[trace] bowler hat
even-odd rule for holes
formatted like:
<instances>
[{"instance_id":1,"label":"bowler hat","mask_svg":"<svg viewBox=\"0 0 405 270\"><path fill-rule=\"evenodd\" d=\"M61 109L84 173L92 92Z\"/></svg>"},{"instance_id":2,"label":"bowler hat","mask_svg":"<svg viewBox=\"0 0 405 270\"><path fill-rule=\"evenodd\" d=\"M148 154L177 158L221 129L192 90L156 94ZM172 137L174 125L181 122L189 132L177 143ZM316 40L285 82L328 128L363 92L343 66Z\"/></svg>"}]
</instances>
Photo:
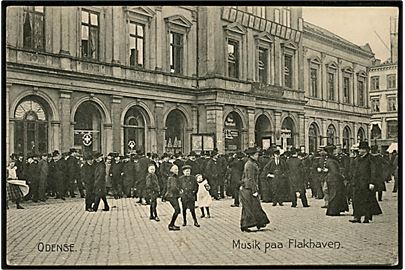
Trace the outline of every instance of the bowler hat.
<instances>
[{"instance_id":1,"label":"bowler hat","mask_svg":"<svg viewBox=\"0 0 405 270\"><path fill-rule=\"evenodd\" d=\"M240 159L244 157L245 155L244 156L243 152L238 152L237 151L236 158Z\"/></svg>"},{"instance_id":2,"label":"bowler hat","mask_svg":"<svg viewBox=\"0 0 405 270\"><path fill-rule=\"evenodd\" d=\"M163 152L162 159L169 157L168 153L165 152L164 154Z\"/></svg>"},{"instance_id":3,"label":"bowler hat","mask_svg":"<svg viewBox=\"0 0 405 270\"><path fill-rule=\"evenodd\" d=\"M336 146L332 145L328 145L324 147L324 150L329 153L332 152L333 152L334 149L336 149Z\"/></svg>"},{"instance_id":4,"label":"bowler hat","mask_svg":"<svg viewBox=\"0 0 405 270\"><path fill-rule=\"evenodd\" d=\"M103 156L103 154L99 152L96 152L94 155L95 160L96 159L102 156Z\"/></svg>"},{"instance_id":5,"label":"bowler hat","mask_svg":"<svg viewBox=\"0 0 405 270\"><path fill-rule=\"evenodd\" d=\"M246 148L245 153L247 155L253 155L258 152L256 148L252 147L251 147L247 149Z\"/></svg>"},{"instance_id":6,"label":"bowler hat","mask_svg":"<svg viewBox=\"0 0 405 270\"><path fill-rule=\"evenodd\" d=\"M367 142L365 141L361 141L359 145L359 149L364 149L369 150L370 148Z\"/></svg>"},{"instance_id":7,"label":"bowler hat","mask_svg":"<svg viewBox=\"0 0 405 270\"><path fill-rule=\"evenodd\" d=\"M191 170L191 166L189 165L186 165L182 166L182 168L183 172L184 170L189 169Z\"/></svg>"},{"instance_id":8,"label":"bowler hat","mask_svg":"<svg viewBox=\"0 0 405 270\"><path fill-rule=\"evenodd\" d=\"M372 153L378 153L378 145L372 145L370 148Z\"/></svg>"},{"instance_id":9,"label":"bowler hat","mask_svg":"<svg viewBox=\"0 0 405 270\"><path fill-rule=\"evenodd\" d=\"M198 155L194 152L196 151L191 151L189 155L190 156L196 156Z\"/></svg>"},{"instance_id":10,"label":"bowler hat","mask_svg":"<svg viewBox=\"0 0 405 270\"><path fill-rule=\"evenodd\" d=\"M213 157L217 155L218 153L218 151L214 150L212 151L211 152L211 157Z\"/></svg>"}]
</instances>

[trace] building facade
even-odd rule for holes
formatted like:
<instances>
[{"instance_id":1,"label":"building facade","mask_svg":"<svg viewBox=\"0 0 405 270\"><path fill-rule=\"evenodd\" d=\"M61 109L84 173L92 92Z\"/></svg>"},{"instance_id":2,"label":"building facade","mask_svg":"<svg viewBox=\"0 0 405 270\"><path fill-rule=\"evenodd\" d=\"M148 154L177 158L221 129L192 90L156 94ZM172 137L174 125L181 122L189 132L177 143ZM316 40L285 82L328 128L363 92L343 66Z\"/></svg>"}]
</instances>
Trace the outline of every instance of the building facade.
<instances>
[{"instance_id":1,"label":"building facade","mask_svg":"<svg viewBox=\"0 0 405 270\"><path fill-rule=\"evenodd\" d=\"M50 152L55 149L64 152L73 147L86 151L117 152L123 153L133 150L158 153L218 149L221 153L238 151L256 145L266 148L273 143L284 147L305 145L307 150L315 151L319 145L329 142L350 145L370 136L367 73L374 54L369 49L352 44L302 20L302 8L276 7L220 7L172 6L134 7L124 6L48 7L25 7L8 7L6 25L6 141L8 153ZM333 99L328 97L328 89L333 89Z\"/></svg>"}]
</instances>

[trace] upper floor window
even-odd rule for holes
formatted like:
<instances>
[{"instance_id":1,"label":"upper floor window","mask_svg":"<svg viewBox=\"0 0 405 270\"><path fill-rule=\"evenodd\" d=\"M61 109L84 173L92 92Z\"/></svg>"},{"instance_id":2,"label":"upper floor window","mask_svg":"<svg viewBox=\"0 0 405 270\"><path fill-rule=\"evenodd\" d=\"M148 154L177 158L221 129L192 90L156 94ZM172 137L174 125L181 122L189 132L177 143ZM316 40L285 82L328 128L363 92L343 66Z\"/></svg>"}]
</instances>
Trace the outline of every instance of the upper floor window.
<instances>
[{"instance_id":1,"label":"upper floor window","mask_svg":"<svg viewBox=\"0 0 405 270\"><path fill-rule=\"evenodd\" d=\"M398 136L398 121L396 120L389 120L391 121L387 121L387 125L388 133L387 131L388 138L397 138Z\"/></svg>"},{"instance_id":2,"label":"upper floor window","mask_svg":"<svg viewBox=\"0 0 405 270\"><path fill-rule=\"evenodd\" d=\"M389 97L387 98L388 102L388 111L395 111L397 110L396 103L396 97Z\"/></svg>"},{"instance_id":3,"label":"upper floor window","mask_svg":"<svg viewBox=\"0 0 405 270\"><path fill-rule=\"evenodd\" d=\"M170 72L173 73L182 73L183 69L183 35L178 33L172 32L170 32Z\"/></svg>"},{"instance_id":4,"label":"upper floor window","mask_svg":"<svg viewBox=\"0 0 405 270\"><path fill-rule=\"evenodd\" d=\"M228 58L227 57L228 65L228 76L234 78L239 78L239 43L236 41L229 39L231 40L228 40L227 48Z\"/></svg>"},{"instance_id":5,"label":"upper floor window","mask_svg":"<svg viewBox=\"0 0 405 270\"><path fill-rule=\"evenodd\" d=\"M45 42L44 37L45 39L44 30L44 6L30 6L28 7L24 7L23 22L23 47L36 50L44 50Z\"/></svg>"},{"instance_id":6,"label":"upper floor window","mask_svg":"<svg viewBox=\"0 0 405 270\"><path fill-rule=\"evenodd\" d=\"M328 94L328 100L333 101L335 100L335 73L333 72L329 72L328 75L328 79L327 84L328 84L327 88Z\"/></svg>"},{"instance_id":7,"label":"upper floor window","mask_svg":"<svg viewBox=\"0 0 405 270\"><path fill-rule=\"evenodd\" d=\"M349 103L350 101L350 78L345 76L343 79L343 102L345 103Z\"/></svg>"},{"instance_id":8,"label":"upper floor window","mask_svg":"<svg viewBox=\"0 0 405 270\"><path fill-rule=\"evenodd\" d=\"M310 91L311 97L319 98L318 97L318 70L315 68L310 68Z\"/></svg>"},{"instance_id":9,"label":"upper floor window","mask_svg":"<svg viewBox=\"0 0 405 270\"><path fill-rule=\"evenodd\" d=\"M371 106L372 104L372 108L371 108L373 112L379 112L380 110L380 100L378 99L372 99L371 104L372 102Z\"/></svg>"},{"instance_id":10,"label":"upper floor window","mask_svg":"<svg viewBox=\"0 0 405 270\"><path fill-rule=\"evenodd\" d=\"M357 87L358 95L358 105L360 106L364 106L365 104L365 95L364 86L364 82L363 80L359 80L358 83Z\"/></svg>"},{"instance_id":11,"label":"upper floor window","mask_svg":"<svg viewBox=\"0 0 405 270\"><path fill-rule=\"evenodd\" d=\"M130 65L133 66L143 67L144 65L144 25L138 23L132 22L130 22L129 32L130 44Z\"/></svg>"},{"instance_id":12,"label":"upper floor window","mask_svg":"<svg viewBox=\"0 0 405 270\"><path fill-rule=\"evenodd\" d=\"M259 82L266 83L268 83L268 77L267 79L268 69L268 50L263 48L259 48L258 65L258 78Z\"/></svg>"},{"instance_id":13,"label":"upper floor window","mask_svg":"<svg viewBox=\"0 0 405 270\"><path fill-rule=\"evenodd\" d=\"M276 23L280 23L280 9L275 9L274 12L274 20Z\"/></svg>"},{"instance_id":14,"label":"upper floor window","mask_svg":"<svg viewBox=\"0 0 405 270\"><path fill-rule=\"evenodd\" d=\"M379 76L372 76L371 79L371 90L379 90Z\"/></svg>"},{"instance_id":15,"label":"upper floor window","mask_svg":"<svg viewBox=\"0 0 405 270\"><path fill-rule=\"evenodd\" d=\"M394 74L389 74L391 75L387 75L387 89L395 89L396 87L396 75Z\"/></svg>"},{"instance_id":16,"label":"upper floor window","mask_svg":"<svg viewBox=\"0 0 405 270\"><path fill-rule=\"evenodd\" d=\"M292 88L293 76L293 58L291 55L285 54L284 57L284 85L289 88Z\"/></svg>"},{"instance_id":17,"label":"upper floor window","mask_svg":"<svg viewBox=\"0 0 405 270\"><path fill-rule=\"evenodd\" d=\"M82 57L87 58L94 59L98 59L99 55L99 14L95 12L84 10L82 10L81 17L81 53Z\"/></svg>"}]
</instances>

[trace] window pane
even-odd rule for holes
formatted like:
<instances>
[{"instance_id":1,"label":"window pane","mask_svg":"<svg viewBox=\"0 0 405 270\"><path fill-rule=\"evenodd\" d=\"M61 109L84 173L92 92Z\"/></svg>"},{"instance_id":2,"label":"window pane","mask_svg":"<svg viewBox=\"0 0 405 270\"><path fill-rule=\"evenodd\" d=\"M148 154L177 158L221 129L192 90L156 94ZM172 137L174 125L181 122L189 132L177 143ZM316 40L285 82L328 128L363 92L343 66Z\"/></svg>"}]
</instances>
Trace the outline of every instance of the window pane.
<instances>
[{"instance_id":1,"label":"window pane","mask_svg":"<svg viewBox=\"0 0 405 270\"><path fill-rule=\"evenodd\" d=\"M137 61L138 60L137 64L141 66L143 66L143 55L144 57L143 52L144 54L143 45L143 40L141 39L137 39L137 46L138 54L137 59L138 57Z\"/></svg>"},{"instance_id":2,"label":"window pane","mask_svg":"<svg viewBox=\"0 0 405 270\"><path fill-rule=\"evenodd\" d=\"M141 25L137 25L137 35L143 37L144 35L143 26Z\"/></svg>"},{"instance_id":3,"label":"window pane","mask_svg":"<svg viewBox=\"0 0 405 270\"><path fill-rule=\"evenodd\" d=\"M42 6L35 6L34 9L36 12L44 13L44 7Z\"/></svg>"},{"instance_id":4,"label":"window pane","mask_svg":"<svg viewBox=\"0 0 405 270\"><path fill-rule=\"evenodd\" d=\"M89 16L91 16L90 20L91 19L90 23L91 21L91 25L97 26L98 24L98 15L96 14L92 14Z\"/></svg>"},{"instance_id":5,"label":"window pane","mask_svg":"<svg viewBox=\"0 0 405 270\"><path fill-rule=\"evenodd\" d=\"M130 35L135 35L136 33L136 24L131 22L129 25L129 31Z\"/></svg>"},{"instance_id":6,"label":"window pane","mask_svg":"<svg viewBox=\"0 0 405 270\"><path fill-rule=\"evenodd\" d=\"M82 11L82 23L84 23L88 24L89 22L89 13L85 11Z\"/></svg>"},{"instance_id":7,"label":"window pane","mask_svg":"<svg viewBox=\"0 0 405 270\"><path fill-rule=\"evenodd\" d=\"M88 40L89 35L89 31L88 26L86 26L82 25L82 40Z\"/></svg>"},{"instance_id":8,"label":"window pane","mask_svg":"<svg viewBox=\"0 0 405 270\"><path fill-rule=\"evenodd\" d=\"M93 59L97 59L98 57L98 29L96 28L91 28L90 31L90 46L89 46L91 51L90 52L91 56Z\"/></svg>"}]
</instances>

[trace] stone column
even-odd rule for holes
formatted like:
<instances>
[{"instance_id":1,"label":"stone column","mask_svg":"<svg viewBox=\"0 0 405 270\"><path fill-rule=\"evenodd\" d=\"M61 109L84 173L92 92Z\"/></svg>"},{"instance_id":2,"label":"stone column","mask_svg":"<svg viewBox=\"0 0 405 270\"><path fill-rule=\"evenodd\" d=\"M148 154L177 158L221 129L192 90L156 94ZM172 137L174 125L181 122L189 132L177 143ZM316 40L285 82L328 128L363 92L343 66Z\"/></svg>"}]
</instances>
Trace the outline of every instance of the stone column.
<instances>
[{"instance_id":1,"label":"stone column","mask_svg":"<svg viewBox=\"0 0 405 270\"><path fill-rule=\"evenodd\" d=\"M10 116L9 112L10 108L9 101L9 93L13 84L9 83L6 82L6 89L5 108L5 113L6 124L5 122L6 130L6 164L8 164L10 154L11 150L10 145L10 138L13 139L14 139L14 134L11 134L10 131L9 126L10 120Z\"/></svg>"},{"instance_id":2,"label":"stone column","mask_svg":"<svg viewBox=\"0 0 405 270\"><path fill-rule=\"evenodd\" d=\"M358 137L357 139L358 132L358 127L359 129L358 124L359 123L354 122L353 127L354 140L354 144L357 144L358 142Z\"/></svg>"},{"instance_id":3,"label":"stone column","mask_svg":"<svg viewBox=\"0 0 405 270\"><path fill-rule=\"evenodd\" d=\"M70 33L69 25L71 21L70 19L71 13L71 7L61 7L60 20L60 43L61 65L61 69L68 70L70 69L70 58L67 57L70 56L70 49L69 45Z\"/></svg>"},{"instance_id":4,"label":"stone column","mask_svg":"<svg viewBox=\"0 0 405 270\"><path fill-rule=\"evenodd\" d=\"M163 42L167 39L163 37L166 35L163 19L162 16L162 11L161 7L157 7L155 11L156 11L155 19L156 25L155 37L156 51L156 63L155 70L162 70L163 64L163 54L162 52L163 48L166 48L166 46L163 46Z\"/></svg>"},{"instance_id":5,"label":"stone column","mask_svg":"<svg viewBox=\"0 0 405 270\"><path fill-rule=\"evenodd\" d=\"M190 132L194 133L197 133L198 131L198 107L193 105L192 108L192 131Z\"/></svg>"},{"instance_id":6,"label":"stone column","mask_svg":"<svg viewBox=\"0 0 405 270\"><path fill-rule=\"evenodd\" d=\"M277 110L274 114L275 116L275 127L276 141L276 145L281 145L281 126L282 128L281 117L282 111Z\"/></svg>"},{"instance_id":7,"label":"stone column","mask_svg":"<svg viewBox=\"0 0 405 270\"><path fill-rule=\"evenodd\" d=\"M154 111L156 127L156 145L157 153L160 155L164 153L165 151L164 146L165 148L165 136L164 138L165 130L165 124L163 121L163 114L164 104L166 104L162 101L156 101L155 104L155 111Z\"/></svg>"},{"instance_id":8,"label":"stone column","mask_svg":"<svg viewBox=\"0 0 405 270\"><path fill-rule=\"evenodd\" d=\"M305 124L305 115L304 113L300 113L298 114L299 120L299 145L295 144L297 145L295 146L300 146L305 145L305 135L306 131L308 128Z\"/></svg>"},{"instance_id":9,"label":"stone column","mask_svg":"<svg viewBox=\"0 0 405 270\"><path fill-rule=\"evenodd\" d=\"M207 132L210 133L214 133L216 138L216 146L220 154L225 152L224 129L223 110L223 106L217 104L207 105L207 111L206 109L207 117Z\"/></svg>"},{"instance_id":10,"label":"stone column","mask_svg":"<svg viewBox=\"0 0 405 270\"><path fill-rule=\"evenodd\" d=\"M51 123L52 137L52 141L50 141L51 143L48 148L49 148L51 152L55 150L57 150L61 149L60 142L61 141L60 134L60 126L61 126L59 121L52 121Z\"/></svg>"},{"instance_id":11,"label":"stone column","mask_svg":"<svg viewBox=\"0 0 405 270\"><path fill-rule=\"evenodd\" d=\"M343 146L343 126L342 121L338 121L338 131L337 129L338 136L338 140L337 144L342 144Z\"/></svg>"},{"instance_id":12,"label":"stone column","mask_svg":"<svg viewBox=\"0 0 405 270\"><path fill-rule=\"evenodd\" d=\"M320 145L326 145L327 143L327 137L328 139L327 130L326 121L325 119L321 119L321 132L320 130L321 134L321 138L322 138L320 142Z\"/></svg>"},{"instance_id":13,"label":"stone column","mask_svg":"<svg viewBox=\"0 0 405 270\"><path fill-rule=\"evenodd\" d=\"M248 147L254 147L255 143L255 109L253 108L249 108L247 109L248 117Z\"/></svg>"},{"instance_id":14,"label":"stone column","mask_svg":"<svg viewBox=\"0 0 405 270\"><path fill-rule=\"evenodd\" d=\"M309 118L304 116L304 140L305 150L308 154L309 150Z\"/></svg>"},{"instance_id":15,"label":"stone column","mask_svg":"<svg viewBox=\"0 0 405 270\"><path fill-rule=\"evenodd\" d=\"M105 123L103 127L104 134L103 143L102 141L104 147L102 147L102 153L107 154L114 151L113 148L113 128L112 124L108 123ZM117 151L121 152L119 150L119 149Z\"/></svg>"},{"instance_id":16,"label":"stone column","mask_svg":"<svg viewBox=\"0 0 405 270\"><path fill-rule=\"evenodd\" d=\"M388 136L387 127L388 129L387 125L387 122L385 117L382 117L381 122L381 138L382 140L386 140Z\"/></svg>"},{"instance_id":17,"label":"stone column","mask_svg":"<svg viewBox=\"0 0 405 270\"><path fill-rule=\"evenodd\" d=\"M67 152L69 149L73 144L73 140L74 136L71 132L71 97L72 91L65 90L61 90L60 93L60 102L59 106L60 118L61 123L60 124L61 142L59 151L63 152Z\"/></svg>"},{"instance_id":18,"label":"stone column","mask_svg":"<svg viewBox=\"0 0 405 270\"><path fill-rule=\"evenodd\" d=\"M113 151L121 153L121 104L122 98L121 96L113 95L111 98L111 109L112 133L112 137L107 137L108 140L112 140L113 144Z\"/></svg>"}]
</instances>

